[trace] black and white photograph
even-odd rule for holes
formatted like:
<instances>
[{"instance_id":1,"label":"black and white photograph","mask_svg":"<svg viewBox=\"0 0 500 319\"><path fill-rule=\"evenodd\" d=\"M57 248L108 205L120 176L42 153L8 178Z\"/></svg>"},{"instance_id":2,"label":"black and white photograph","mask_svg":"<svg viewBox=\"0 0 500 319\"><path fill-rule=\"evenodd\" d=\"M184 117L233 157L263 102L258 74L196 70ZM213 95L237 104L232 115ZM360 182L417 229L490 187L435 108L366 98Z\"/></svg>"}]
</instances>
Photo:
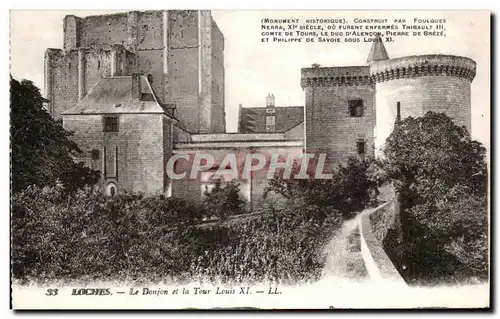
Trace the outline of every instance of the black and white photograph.
<instances>
[{"instance_id":1,"label":"black and white photograph","mask_svg":"<svg viewBox=\"0 0 500 319\"><path fill-rule=\"evenodd\" d=\"M490 19L490 11L202 10L135 10L10 10L10 263L12 308L16 310L199 309L280 310L303 309L487 309L491 307L490 120Z\"/></svg>"}]
</instances>

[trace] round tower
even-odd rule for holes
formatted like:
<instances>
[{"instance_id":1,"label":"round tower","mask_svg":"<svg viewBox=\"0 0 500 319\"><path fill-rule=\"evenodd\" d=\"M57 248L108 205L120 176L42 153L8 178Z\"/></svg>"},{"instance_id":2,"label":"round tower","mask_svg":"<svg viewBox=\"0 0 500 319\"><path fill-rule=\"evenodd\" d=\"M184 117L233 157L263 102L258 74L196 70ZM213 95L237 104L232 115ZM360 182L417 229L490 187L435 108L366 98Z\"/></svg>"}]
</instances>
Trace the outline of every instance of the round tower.
<instances>
[{"instance_id":1,"label":"round tower","mask_svg":"<svg viewBox=\"0 0 500 319\"><path fill-rule=\"evenodd\" d=\"M471 125L471 83L476 73L476 63L469 58L449 55L420 55L389 59L370 61L370 76L376 87L376 99L375 148L377 155L392 131L396 118L404 118L410 116L416 117L423 116L427 111L442 112L453 118L457 125L465 126L470 133Z\"/></svg>"}]
</instances>

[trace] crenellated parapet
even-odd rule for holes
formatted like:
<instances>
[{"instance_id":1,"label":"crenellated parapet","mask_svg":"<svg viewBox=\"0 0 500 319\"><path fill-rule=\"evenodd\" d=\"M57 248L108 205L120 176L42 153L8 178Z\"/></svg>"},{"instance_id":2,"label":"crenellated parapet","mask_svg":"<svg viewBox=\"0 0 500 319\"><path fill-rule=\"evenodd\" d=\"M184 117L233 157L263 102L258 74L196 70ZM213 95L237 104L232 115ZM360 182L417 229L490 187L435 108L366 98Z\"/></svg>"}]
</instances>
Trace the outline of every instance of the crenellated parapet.
<instances>
[{"instance_id":1,"label":"crenellated parapet","mask_svg":"<svg viewBox=\"0 0 500 319\"><path fill-rule=\"evenodd\" d=\"M301 71L301 84L302 88L314 86L350 86L367 85L371 84L370 73L369 74L370 68L367 66L348 66L344 67L321 67L303 68Z\"/></svg>"},{"instance_id":2,"label":"crenellated parapet","mask_svg":"<svg viewBox=\"0 0 500 319\"><path fill-rule=\"evenodd\" d=\"M417 56L411 56L373 62L370 67L370 76L372 81L377 83L405 78L412 78L424 76L452 76L466 79L471 82L474 78L476 74L476 63L469 58L449 55L421 55Z\"/></svg>"}]
</instances>

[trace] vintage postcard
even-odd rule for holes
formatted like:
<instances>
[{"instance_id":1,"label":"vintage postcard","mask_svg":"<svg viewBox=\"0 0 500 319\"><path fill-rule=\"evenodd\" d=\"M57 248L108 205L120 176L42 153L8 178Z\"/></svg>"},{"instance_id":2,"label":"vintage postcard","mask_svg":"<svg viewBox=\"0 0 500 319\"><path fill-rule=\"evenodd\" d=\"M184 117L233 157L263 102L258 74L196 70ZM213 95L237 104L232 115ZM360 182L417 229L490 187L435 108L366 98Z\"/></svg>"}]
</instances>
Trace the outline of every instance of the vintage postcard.
<instances>
[{"instance_id":1,"label":"vintage postcard","mask_svg":"<svg viewBox=\"0 0 500 319\"><path fill-rule=\"evenodd\" d=\"M490 11L469 11L142 10L130 11L10 11L11 298L13 309L407 309L490 308Z\"/></svg>"}]
</instances>

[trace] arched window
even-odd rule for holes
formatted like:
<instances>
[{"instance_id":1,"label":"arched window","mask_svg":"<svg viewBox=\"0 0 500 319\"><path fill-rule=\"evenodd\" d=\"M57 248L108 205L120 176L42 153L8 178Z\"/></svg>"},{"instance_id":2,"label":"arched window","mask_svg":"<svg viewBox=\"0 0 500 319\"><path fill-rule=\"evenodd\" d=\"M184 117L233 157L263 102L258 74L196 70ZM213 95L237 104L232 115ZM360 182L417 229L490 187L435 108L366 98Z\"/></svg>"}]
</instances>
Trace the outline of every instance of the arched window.
<instances>
[{"instance_id":1,"label":"arched window","mask_svg":"<svg viewBox=\"0 0 500 319\"><path fill-rule=\"evenodd\" d=\"M151 84L153 83L153 76L150 74L148 74L147 77L148 82Z\"/></svg>"},{"instance_id":2,"label":"arched window","mask_svg":"<svg viewBox=\"0 0 500 319\"><path fill-rule=\"evenodd\" d=\"M108 184L106 188L106 195L111 197L115 196L117 192L117 188L115 183L112 182Z\"/></svg>"}]
</instances>

